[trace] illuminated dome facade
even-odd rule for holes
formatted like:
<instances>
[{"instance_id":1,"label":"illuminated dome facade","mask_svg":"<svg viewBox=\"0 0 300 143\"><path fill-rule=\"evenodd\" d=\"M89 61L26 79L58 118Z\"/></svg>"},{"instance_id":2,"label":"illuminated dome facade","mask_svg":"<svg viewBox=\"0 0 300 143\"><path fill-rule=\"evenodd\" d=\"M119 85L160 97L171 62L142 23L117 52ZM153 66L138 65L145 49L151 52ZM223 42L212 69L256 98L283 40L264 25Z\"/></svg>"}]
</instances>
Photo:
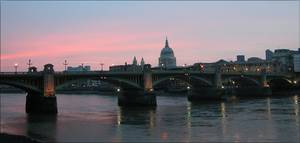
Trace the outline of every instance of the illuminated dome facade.
<instances>
[{"instance_id":1,"label":"illuminated dome facade","mask_svg":"<svg viewBox=\"0 0 300 143\"><path fill-rule=\"evenodd\" d=\"M167 69L174 68L176 67L176 56L175 58L174 53L172 49L172 48L169 47L168 41L166 38L165 46L161 51L159 59L159 65L157 66L162 67Z\"/></svg>"}]
</instances>

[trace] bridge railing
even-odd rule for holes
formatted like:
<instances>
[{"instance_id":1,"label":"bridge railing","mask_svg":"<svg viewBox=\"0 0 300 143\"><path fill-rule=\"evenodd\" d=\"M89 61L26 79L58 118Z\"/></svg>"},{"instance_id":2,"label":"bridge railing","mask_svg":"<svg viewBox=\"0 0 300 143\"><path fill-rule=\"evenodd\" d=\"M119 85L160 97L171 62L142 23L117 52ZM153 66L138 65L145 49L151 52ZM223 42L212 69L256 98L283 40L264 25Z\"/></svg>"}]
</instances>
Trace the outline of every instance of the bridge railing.
<instances>
[{"instance_id":1,"label":"bridge railing","mask_svg":"<svg viewBox=\"0 0 300 143\"><path fill-rule=\"evenodd\" d=\"M62 72L55 72L56 75L95 75L99 74L110 75L114 75L118 74L116 75L123 74L129 75L131 74L135 75L138 74L142 74L142 72L131 72L117 71L119 72L113 71L114 72L110 71L77 71L79 72L75 71L77 72L73 71L64 71Z\"/></svg>"},{"instance_id":2,"label":"bridge railing","mask_svg":"<svg viewBox=\"0 0 300 143\"><path fill-rule=\"evenodd\" d=\"M35 73L27 72L0 72L1 75L24 75L27 74L25 75L29 74L33 74Z\"/></svg>"},{"instance_id":3,"label":"bridge railing","mask_svg":"<svg viewBox=\"0 0 300 143\"><path fill-rule=\"evenodd\" d=\"M230 72L220 72L223 74L254 74L252 75L262 74L262 72L249 71L241 72L235 71L237 72L232 71ZM271 75L282 75L293 74L291 73L276 72L267 72L264 74Z\"/></svg>"},{"instance_id":4,"label":"bridge railing","mask_svg":"<svg viewBox=\"0 0 300 143\"><path fill-rule=\"evenodd\" d=\"M216 72L212 70L208 71L191 70L190 70L154 70L151 72L156 73L186 73L184 72L191 73L214 73ZM220 71L220 73L229 74L260 74L263 72L259 71ZM285 73L279 72L265 72L268 74L283 74Z\"/></svg>"},{"instance_id":5,"label":"bridge railing","mask_svg":"<svg viewBox=\"0 0 300 143\"><path fill-rule=\"evenodd\" d=\"M53 74L60 75L72 75L91 74L91 75L98 74L140 74L143 72L126 72L122 71L118 72L106 71L78 71L74 72L70 71L58 71L60 72L56 72ZM151 72L155 74L168 74L185 73L189 73L194 74L192 73L210 74L214 74L215 72L189 70L182 70L178 71L172 70L155 70ZM39 75L43 73L43 71L38 71L40 72L0 72L0 75ZM247 72L233 71L227 72L221 71L221 74L225 74L242 75L256 75L263 74L260 72ZM266 72L267 75L276 75L280 76L285 75L290 75L294 73L273 72Z\"/></svg>"}]
</instances>

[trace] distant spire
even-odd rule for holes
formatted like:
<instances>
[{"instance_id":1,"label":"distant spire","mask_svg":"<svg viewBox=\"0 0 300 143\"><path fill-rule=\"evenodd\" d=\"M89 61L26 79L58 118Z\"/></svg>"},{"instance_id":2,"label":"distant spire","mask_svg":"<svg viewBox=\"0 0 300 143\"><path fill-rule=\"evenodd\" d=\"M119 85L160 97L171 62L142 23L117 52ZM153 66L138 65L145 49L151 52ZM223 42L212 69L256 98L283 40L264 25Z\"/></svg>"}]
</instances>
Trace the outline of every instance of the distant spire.
<instances>
[{"instance_id":1,"label":"distant spire","mask_svg":"<svg viewBox=\"0 0 300 143\"><path fill-rule=\"evenodd\" d=\"M166 35L165 47L169 47L167 36Z\"/></svg>"},{"instance_id":2,"label":"distant spire","mask_svg":"<svg viewBox=\"0 0 300 143\"><path fill-rule=\"evenodd\" d=\"M132 65L133 63L133 65L137 65L137 60L135 56L134 57Z\"/></svg>"},{"instance_id":3,"label":"distant spire","mask_svg":"<svg viewBox=\"0 0 300 143\"><path fill-rule=\"evenodd\" d=\"M140 64L142 66L144 66L145 63L143 57L142 58Z\"/></svg>"}]
</instances>

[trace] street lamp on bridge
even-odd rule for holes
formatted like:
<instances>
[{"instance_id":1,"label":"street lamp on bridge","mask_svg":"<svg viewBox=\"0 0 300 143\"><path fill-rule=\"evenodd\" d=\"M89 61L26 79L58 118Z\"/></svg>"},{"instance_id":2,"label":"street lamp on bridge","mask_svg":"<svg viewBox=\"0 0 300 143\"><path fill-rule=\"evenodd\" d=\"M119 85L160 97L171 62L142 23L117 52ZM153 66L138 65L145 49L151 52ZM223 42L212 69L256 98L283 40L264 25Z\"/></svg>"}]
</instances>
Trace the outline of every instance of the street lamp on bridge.
<instances>
[{"instance_id":1,"label":"street lamp on bridge","mask_svg":"<svg viewBox=\"0 0 300 143\"><path fill-rule=\"evenodd\" d=\"M68 65L67 60L65 60L63 64L65 68L65 72L67 70L66 66Z\"/></svg>"},{"instance_id":2,"label":"street lamp on bridge","mask_svg":"<svg viewBox=\"0 0 300 143\"><path fill-rule=\"evenodd\" d=\"M15 72L16 73L17 73L18 63L16 63L14 64Z\"/></svg>"},{"instance_id":3,"label":"street lamp on bridge","mask_svg":"<svg viewBox=\"0 0 300 143\"><path fill-rule=\"evenodd\" d=\"M28 68L29 70L32 64L31 60L30 58L27 64L29 66Z\"/></svg>"},{"instance_id":4,"label":"street lamp on bridge","mask_svg":"<svg viewBox=\"0 0 300 143\"><path fill-rule=\"evenodd\" d=\"M189 86L187 86L187 90L190 90L191 87Z\"/></svg>"},{"instance_id":5,"label":"street lamp on bridge","mask_svg":"<svg viewBox=\"0 0 300 143\"><path fill-rule=\"evenodd\" d=\"M103 71L103 69L104 63L100 63L101 67L101 71Z\"/></svg>"},{"instance_id":6,"label":"street lamp on bridge","mask_svg":"<svg viewBox=\"0 0 300 143\"><path fill-rule=\"evenodd\" d=\"M118 93L119 92L122 90L119 88L116 89Z\"/></svg>"},{"instance_id":7,"label":"street lamp on bridge","mask_svg":"<svg viewBox=\"0 0 300 143\"><path fill-rule=\"evenodd\" d=\"M295 84L297 84L297 81L295 80L292 82Z\"/></svg>"},{"instance_id":8,"label":"street lamp on bridge","mask_svg":"<svg viewBox=\"0 0 300 143\"><path fill-rule=\"evenodd\" d=\"M81 70L84 71L84 63L81 63Z\"/></svg>"}]
</instances>

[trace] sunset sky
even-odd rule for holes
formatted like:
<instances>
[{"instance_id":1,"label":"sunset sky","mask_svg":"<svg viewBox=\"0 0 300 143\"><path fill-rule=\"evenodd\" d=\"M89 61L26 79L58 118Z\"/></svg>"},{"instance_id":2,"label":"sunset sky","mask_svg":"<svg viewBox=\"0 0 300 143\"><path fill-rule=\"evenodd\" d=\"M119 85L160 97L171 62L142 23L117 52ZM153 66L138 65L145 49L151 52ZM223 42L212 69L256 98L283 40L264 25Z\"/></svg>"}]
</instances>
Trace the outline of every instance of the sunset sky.
<instances>
[{"instance_id":1,"label":"sunset sky","mask_svg":"<svg viewBox=\"0 0 300 143\"><path fill-rule=\"evenodd\" d=\"M235 56L239 54L245 54L246 58L254 56L264 58L264 50L269 49L283 48L294 49L300 48L299 35L299 18L300 14L298 1L279 2L271 1L260 2L256 1L241 1L237 2L221 1L210 2L202 1L187 2L173 1L137 2L131 1L116 1L112 2L100 1L62 1L39 1L27 2L17 1L11 2L1 1L1 71L13 71L15 62L19 64L18 71L25 71L27 67L26 63L31 59L34 66L41 70L44 64L52 63L57 72L64 68L63 63L65 59L69 61L69 66L77 66L81 64L91 65L93 70L100 70L100 63L105 63L105 69L112 64L123 64L127 61L131 63L134 55L140 61L142 57L153 66L157 66L160 51L164 46L165 37L168 36L170 47L174 50L178 65L191 64L198 62L213 62L220 59L235 60Z\"/></svg>"}]
</instances>

